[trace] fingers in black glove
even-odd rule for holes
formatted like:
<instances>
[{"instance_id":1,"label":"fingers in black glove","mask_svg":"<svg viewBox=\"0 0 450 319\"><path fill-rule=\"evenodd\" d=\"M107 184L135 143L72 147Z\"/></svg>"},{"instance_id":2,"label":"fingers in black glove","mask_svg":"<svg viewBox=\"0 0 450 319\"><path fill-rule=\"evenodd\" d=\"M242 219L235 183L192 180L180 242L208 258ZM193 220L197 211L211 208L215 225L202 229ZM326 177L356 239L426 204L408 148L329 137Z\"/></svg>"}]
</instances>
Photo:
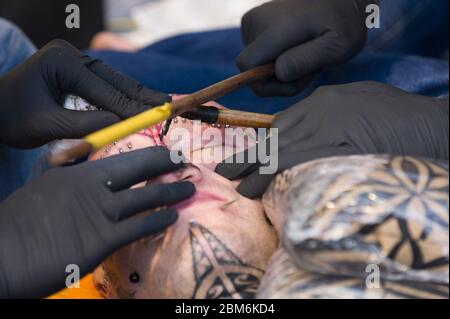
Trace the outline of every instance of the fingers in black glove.
<instances>
[{"instance_id":1,"label":"fingers in black glove","mask_svg":"<svg viewBox=\"0 0 450 319\"><path fill-rule=\"evenodd\" d=\"M171 98L166 94L149 89L133 79L128 77L109 66L103 63L99 59L93 60L86 56L86 66L99 77L110 84L113 87L118 89L131 99L136 101L143 102L144 107L161 105L166 102L170 102ZM137 113L144 111L145 109L140 110L138 105ZM121 111L119 106L118 112Z\"/></svg>"},{"instance_id":2,"label":"fingers in black glove","mask_svg":"<svg viewBox=\"0 0 450 319\"><path fill-rule=\"evenodd\" d=\"M109 157L101 161L95 161L84 164L87 166L95 168L96 170L104 172L106 180L103 181L108 184L108 188L114 191L128 188L144 180L150 180L162 174L181 168L183 166L173 162L170 158L170 151L163 147L153 147L140 151L127 153ZM125 160L130 165L124 165ZM143 160L143 156L148 159Z\"/></svg>"},{"instance_id":3,"label":"fingers in black glove","mask_svg":"<svg viewBox=\"0 0 450 319\"><path fill-rule=\"evenodd\" d=\"M110 204L110 209L108 206L107 214L112 221L121 221L132 216L138 212L142 212L151 207L161 207L168 204L175 203L192 195L192 188L190 183L176 183L172 184L165 184L153 185L135 189L126 190L116 193L115 199Z\"/></svg>"},{"instance_id":4,"label":"fingers in black glove","mask_svg":"<svg viewBox=\"0 0 450 319\"><path fill-rule=\"evenodd\" d=\"M178 214L173 208L160 208L179 202L191 196L196 190L191 182L181 182L165 185L154 184L138 189L128 189L130 186L180 168L182 164L172 164L169 151L161 147L153 147L67 168L59 168L51 170L41 178L27 185L0 204L0 283L0 297L16 298L31 297L44 297L64 287L66 276L66 266L73 264L78 265L82 276L91 271L107 257L119 248L143 237L159 233L177 220Z\"/></svg>"},{"instance_id":5,"label":"fingers in black glove","mask_svg":"<svg viewBox=\"0 0 450 319\"><path fill-rule=\"evenodd\" d=\"M386 154L415 156L448 160L449 150L448 98L443 100L412 94L381 83L371 82L360 82L351 84L322 87L318 89L308 98L279 114L274 122L274 127L279 129L279 163L278 172L306 162L325 157L359 154ZM261 175L259 169L262 165L258 163L230 164L222 163L215 169L218 173L230 179L244 179L238 188L239 193L251 198L260 197L272 180L274 175Z\"/></svg>"},{"instance_id":6,"label":"fingers in black glove","mask_svg":"<svg viewBox=\"0 0 450 319\"><path fill-rule=\"evenodd\" d=\"M178 218L178 214L176 210L172 208L169 208L151 213L150 215L127 220L120 223L115 231L115 239L122 246L138 240L152 234L157 234L162 232L169 226L176 222Z\"/></svg>"},{"instance_id":7,"label":"fingers in black glove","mask_svg":"<svg viewBox=\"0 0 450 319\"><path fill-rule=\"evenodd\" d=\"M120 117L112 112L102 111L78 111L65 109L61 107L50 112L52 113L41 113L32 118L28 119L23 123L18 124L14 131L20 135L14 135L13 142L13 146L24 148L36 147L56 139L77 139L82 138L91 133L102 128L109 126L120 121ZM22 135L27 131L27 136ZM18 132L19 128L24 131ZM41 123L45 123L46 127Z\"/></svg>"},{"instance_id":8,"label":"fingers in black glove","mask_svg":"<svg viewBox=\"0 0 450 319\"><path fill-rule=\"evenodd\" d=\"M60 40L55 40L51 42L40 51L40 62L51 70L51 74L48 75L49 80L55 80L59 90L67 94L67 92L74 93L85 99L91 103L105 110L110 111L122 118L128 118L146 110L150 107L160 105L171 100L169 95L154 91L146 88L136 81L113 69L98 59L93 59L79 51L67 42ZM56 82L57 78L63 79L62 81Z\"/></svg>"},{"instance_id":9,"label":"fingers in black glove","mask_svg":"<svg viewBox=\"0 0 450 319\"><path fill-rule=\"evenodd\" d=\"M285 150L282 154L283 158L280 159L279 168L279 173L294 166L320 158L324 158L338 156L357 154L357 151L349 147L324 147L316 149L306 150L300 153L290 153ZM260 170L257 169L243 180L236 190L244 196L253 199L260 198L264 193L277 174L261 174ZM298 149L302 149L302 145L298 145Z\"/></svg>"},{"instance_id":10,"label":"fingers in black glove","mask_svg":"<svg viewBox=\"0 0 450 319\"><path fill-rule=\"evenodd\" d=\"M240 194L248 198L253 199L261 197L277 174L267 174L260 170L266 165L259 163L237 163L234 159L232 164L222 163L217 166L216 171L219 174L231 180L243 179L237 189ZM321 147L317 147L318 143L310 140L305 140L294 145L289 145L280 149L278 161L278 168L277 173L281 172L288 168L320 158L355 154L359 154L357 150L349 146ZM248 158L248 152L254 152L254 150L248 150L241 154L236 154L234 157Z\"/></svg>"},{"instance_id":11,"label":"fingers in black glove","mask_svg":"<svg viewBox=\"0 0 450 319\"><path fill-rule=\"evenodd\" d=\"M237 64L242 71L271 62L275 62L275 78L257 83L253 88L258 95L264 96L287 95L295 95L306 87L317 73L326 68L346 62L358 53L364 45L367 37L367 28L365 24L365 8L368 3L377 1L361 0L325 0L321 1L295 0L273 1L253 9L242 18L242 33L244 42L246 46L237 59Z\"/></svg>"},{"instance_id":12,"label":"fingers in black glove","mask_svg":"<svg viewBox=\"0 0 450 319\"><path fill-rule=\"evenodd\" d=\"M168 95L148 89L132 79L104 64L99 60L88 57L66 42L61 40L56 40L51 42L22 64L17 67L0 79L0 143L22 148L30 148L39 146L55 139L68 138L80 138L92 132L121 120L135 115L151 107L163 104L171 99ZM82 112L71 111L63 109L64 100L68 94L76 94L102 109L104 111Z\"/></svg>"}]
</instances>

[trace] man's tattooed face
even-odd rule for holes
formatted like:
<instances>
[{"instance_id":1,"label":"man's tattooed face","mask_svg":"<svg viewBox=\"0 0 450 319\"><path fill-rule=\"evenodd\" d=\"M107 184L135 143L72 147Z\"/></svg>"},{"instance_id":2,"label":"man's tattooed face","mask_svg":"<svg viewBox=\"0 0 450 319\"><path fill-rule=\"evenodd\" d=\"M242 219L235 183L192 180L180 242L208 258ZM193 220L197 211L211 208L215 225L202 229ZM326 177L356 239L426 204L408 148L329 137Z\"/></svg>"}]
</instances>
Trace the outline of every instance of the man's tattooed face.
<instances>
[{"instance_id":1,"label":"man's tattooed face","mask_svg":"<svg viewBox=\"0 0 450 319\"><path fill-rule=\"evenodd\" d=\"M217 152L223 154L227 151L236 152L240 149L235 145L226 145L205 140L202 132L216 133L222 136L225 132L223 127L210 127L204 123L201 130L194 129L194 123L181 119L174 119L170 130L182 129L187 130L192 138L202 139L202 143L192 143L190 150L183 150L183 155L193 160L182 169L158 177L135 187L141 187L152 184L168 184L181 181L189 181L195 184L196 192L192 198L175 206L179 214L178 221L159 237L147 238L122 249L105 262L102 269L97 270L95 277L96 284L106 297L137 298L247 298L253 296L268 259L275 250L278 243L275 231L268 222L261 201L247 199L236 191L239 181L231 181L215 173L215 161L209 163L199 159L209 158ZM160 139L160 128L156 126L112 144L92 156L93 160L160 144L170 149L176 148L176 141L170 141L170 132L165 138Z\"/></svg>"}]
</instances>

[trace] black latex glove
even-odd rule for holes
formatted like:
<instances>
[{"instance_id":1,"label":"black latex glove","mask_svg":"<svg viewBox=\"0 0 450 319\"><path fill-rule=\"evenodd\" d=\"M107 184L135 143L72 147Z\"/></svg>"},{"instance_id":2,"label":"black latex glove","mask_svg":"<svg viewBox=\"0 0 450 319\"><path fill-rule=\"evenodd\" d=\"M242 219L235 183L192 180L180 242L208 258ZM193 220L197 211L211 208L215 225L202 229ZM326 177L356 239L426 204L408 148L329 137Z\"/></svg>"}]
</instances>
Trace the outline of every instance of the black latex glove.
<instances>
[{"instance_id":1,"label":"black latex glove","mask_svg":"<svg viewBox=\"0 0 450 319\"><path fill-rule=\"evenodd\" d=\"M171 99L168 95L147 89L133 79L127 77L104 64L99 60L93 59L83 54L67 42L60 40L54 40L27 60L0 79L0 142L14 147L25 148L37 147L55 139L68 138L80 138L94 131L141 112L149 107L159 105ZM65 98L69 94L78 95L105 111L79 112L62 108Z\"/></svg>"},{"instance_id":2,"label":"black latex glove","mask_svg":"<svg viewBox=\"0 0 450 319\"><path fill-rule=\"evenodd\" d=\"M376 154L383 153L414 156L449 160L449 113L448 98L443 100L407 93L399 89L375 82L363 82L351 84L319 88L308 98L279 114L273 125L279 129L279 172L305 162L326 157L355 154ZM274 175L259 175L259 164L220 164L217 168L218 173L230 179L245 178L238 188L239 192L248 197L255 198L262 195L273 179Z\"/></svg>"},{"instance_id":3,"label":"black latex glove","mask_svg":"<svg viewBox=\"0 0 450 319\"><path fill-rule=\"evenodd\" d=\"M148 235L159 233L177 220L178 215L176 209L170 208L140 216L130 217L140 212L181 201L192 195L195 187L189 182L184 182L162 185L155 184L138 189L127 189L133 185L156 177L161 174L178 169L181 165L171 163L169 150L159 147L155 147L128 153L93 162L89 162L68 168L58 168L51 170L41 178L23 187L0 205L0 298L31 298L44 297L59 290L65 286L67 264L75 264L80 267L81 275L89 273L106 258L119 248Z\"/></svg>"},{"instance_id":4,"label":"black latex glove","mask_svg":"<svg viewBox=\"0 0 450 319\"><path fill-rule=\"evenodd\" d=\"M253 87L254 91L260 96L294 95L306 87L312 79L315 74L325 68L338 65L349 60L361 50L365 43L367 36L367 29L365 22L367 15L365 8L370 3L376 3L377 0L279 0L264 4L248 12L242 19L242 33L244 42L246 46L237 59L237 64L242 71L270 62L276 62L276 73L275 78L258 82Z\"/></svg>"}]
</instances>

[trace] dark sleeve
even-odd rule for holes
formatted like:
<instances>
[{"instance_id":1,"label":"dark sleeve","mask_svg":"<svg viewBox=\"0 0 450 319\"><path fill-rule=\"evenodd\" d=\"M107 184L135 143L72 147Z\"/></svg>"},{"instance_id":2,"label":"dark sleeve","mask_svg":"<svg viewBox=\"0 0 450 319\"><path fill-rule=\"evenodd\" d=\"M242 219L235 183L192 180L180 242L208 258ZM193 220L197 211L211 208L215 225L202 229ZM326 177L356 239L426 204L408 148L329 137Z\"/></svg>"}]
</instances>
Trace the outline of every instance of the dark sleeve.
<instances>
[{"instance_id":1,"label":"dark sleeve","mask_svg":"<svg viewBox=\"0 0 450 319\"><path fill-rule=\"evenodd\" d=\"M81 50L87 48L93 36L98 32L104 29L103 6L103 1L99 0L41 0L37 1L21 0L0 0L0 16L18 25L37 47L41 48L50 41L57 38L66 40ZM80 8L81 29L67 29L65 26L65 21L68 14L64 11L68 4L77 4Z\"/></svg>"}]
</instances>

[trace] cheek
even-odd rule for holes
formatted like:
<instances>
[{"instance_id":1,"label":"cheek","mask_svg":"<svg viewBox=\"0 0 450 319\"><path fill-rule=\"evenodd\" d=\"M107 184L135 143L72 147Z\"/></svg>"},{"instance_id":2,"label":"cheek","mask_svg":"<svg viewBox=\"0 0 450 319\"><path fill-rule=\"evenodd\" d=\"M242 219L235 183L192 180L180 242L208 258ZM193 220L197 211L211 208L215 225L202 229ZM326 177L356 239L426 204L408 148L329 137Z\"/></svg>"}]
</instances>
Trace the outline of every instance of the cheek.
<instances>
[{"instance_id":1,"label":"cheek","mask_svg":"<svg viewBox=\"0 0 450 319\"><path fill-rule=\"evenodd\" d=\"M131 261L129 265L125 263L120 262L116 263L109 269L105 267L105 269L107 276L111 282L111 293L110 298L136 298L136 296L140 291L143 283L142 281L144 277L141 270L134 270L138 267L133 267Z\"/></svg>"},{"instance_id":2,"label":"cheek","mask_svg":"<svg viewBox=\"0 0 450 319\"><path fill-rule=\"evenodd\" d=\"M124 287L127 287L130 292L137 293L144 291L148 288L150 279L152 279L151 274L152 265L156 258L158 260L158 254L159 240L155 240L151 237L147 237L123 249L114 255L114 271L120 275L120 279Z\"/></svg>"}]
</instances>

